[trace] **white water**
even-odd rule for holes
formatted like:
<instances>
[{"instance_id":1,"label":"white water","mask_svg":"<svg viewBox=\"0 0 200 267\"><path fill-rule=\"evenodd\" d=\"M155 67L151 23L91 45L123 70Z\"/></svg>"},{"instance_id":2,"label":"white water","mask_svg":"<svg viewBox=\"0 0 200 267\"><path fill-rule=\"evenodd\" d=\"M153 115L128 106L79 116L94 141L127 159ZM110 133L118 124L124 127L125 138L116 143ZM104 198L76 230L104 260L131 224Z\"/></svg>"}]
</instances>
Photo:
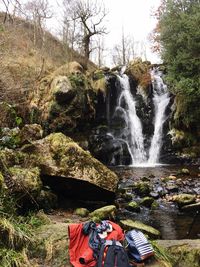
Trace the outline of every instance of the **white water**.
<instances>
[{"instance_id":1,"label":"white water","mask_svg":"<svg viewBox=\"0 0 200 267\"><path fill-rule=\"evenodd\" d=\"M124 109L126 113L127 117L128 125L130 132L127 142L128 142L128 148L131 156L132 162L132 164L139 164L146 161L146 153L144 147L144 140L142 130L142 125L140 120L136 113L136 103L131 93L130 88L129 79L127 75L123 74L122 76L118 76L122 90L118 103L118 107L122 107L123 101L125 101L126 106L127 104L127 109Z\"/></svg>"},{"instance_id":2,"label":"white water","mask_svg":"<svg viewBox=\"0 0 200 267\"><path fill-rule=\"evenodd\" d=\"M166 117L165 112L170 100L170 97L168 92L167 87L163 82L162 78L161 77L161 73L158 71L154 71L152 72L153 84L153 95L154 93L153 99L155 110L154 132L151 142L151 143L149 151L149 156L148 163L150 164L154 164L159 162L160 150L162 146L163 125L166 119Z\"/></svg>"},{"instance_id":3,"label":"white water","mask_svg":"<svg viewBox=\"0 0 200 267\"><path fill-rule=\"evenodd\" d=\"M121 109L124 114L127 127L123 130L125 138L122 136L121 138L127 143L132 162L131 165L138 166L154 166L159 165L159 160L160 152L162 145L163 125L166 119L165 112L170 100L170 97L168 92L167 87L163 82L160 71L155 70L151 73L152 74L153 90L153 100L155 113L154 118L154 132L152 137L150 146L149 151L145 151L144 146L144 138L142 128L142 124L140 119L137 115L136 110L136 102L131 92L130 87L129 80L128 76L124 74L118 77L122 91L119 97L118 101L118 105L115 110Z\"/></svg>"}]
</instances>

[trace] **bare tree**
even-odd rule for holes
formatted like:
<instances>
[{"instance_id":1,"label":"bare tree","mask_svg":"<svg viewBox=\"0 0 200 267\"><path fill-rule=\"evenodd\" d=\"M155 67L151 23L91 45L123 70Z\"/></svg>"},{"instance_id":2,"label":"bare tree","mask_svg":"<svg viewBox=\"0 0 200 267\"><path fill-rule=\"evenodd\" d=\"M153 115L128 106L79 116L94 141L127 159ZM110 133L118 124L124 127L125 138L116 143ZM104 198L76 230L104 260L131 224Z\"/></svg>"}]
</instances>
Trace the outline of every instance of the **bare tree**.
<instances>
[{"instance_id":1,"label":"bare tree","mask_svg":"<svg viewBox=\"0 0 200 267\"><path fill-rule=\"evenodd\" d=\"M27 13L27 19L31 20L33 22L34 30L34 45L36 45L37 40L38 36L42 41L42 47L44 44L44 22L48 19L52 18L52 13L49 5L48 0L31 0L25 4L24 9Z\"/></svg>"},{"instance_id":2,"label":"bare tree","mask_svg":"<svg viewBox=\"0 0 200 267\"><path fill-rule=\"evenodd\" d=\"M106 28L102 23L107 13L102 3L100 5L97 1L91 0L63 0L66 7L66 12L65 16L69 24L73 25L75 27L71 26L72 31L71 35L74 43L74 39L77 38L79 43L81 37L81 43L83 50L84 55L87 62L93 49L91 45L93 37L99 35L106 34ZM77 36L77 31L79 34L78 39Z\"/></svg>"},{"instance_id":3,"label":"bare tree","mask_svg":"<svg viewBox=\"0 0 200 267\"><path fill-rule=\"evenodd\" d=\"M135 44L134 39L129 36L125 36L124 31L122 28L122 32L121 41L120 43L115 45L113 49L112 56L113 63L116 65L126 65L131 59L135 57Z\"/></svg>"}]
</instances>

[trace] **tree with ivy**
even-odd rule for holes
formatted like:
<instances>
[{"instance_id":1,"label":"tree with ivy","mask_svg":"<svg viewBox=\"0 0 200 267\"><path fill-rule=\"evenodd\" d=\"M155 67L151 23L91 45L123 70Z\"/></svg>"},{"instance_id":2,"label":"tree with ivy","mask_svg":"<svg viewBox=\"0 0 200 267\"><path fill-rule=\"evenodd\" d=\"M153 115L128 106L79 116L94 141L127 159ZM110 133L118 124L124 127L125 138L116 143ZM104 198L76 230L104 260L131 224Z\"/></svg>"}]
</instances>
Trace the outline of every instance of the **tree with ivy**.
<instances>
[{"instance_id":1,"label":"tree with ivy","mask_svg":"<svg viewBox=\"0 0 200 267\"><path fill-rule=\"evenodd\" d=\"M154 39L157 51L159 49L163 60L167 67L167 80L173 93L176 95L176 102L177 106L174 118L175 118L175 126L192 131L197 131L200 126L200 111L199 107L200 99L200 26L200 0L163 0L156 14L158 19L158 23L154 32Z\"/></svg>"}]
</instances>

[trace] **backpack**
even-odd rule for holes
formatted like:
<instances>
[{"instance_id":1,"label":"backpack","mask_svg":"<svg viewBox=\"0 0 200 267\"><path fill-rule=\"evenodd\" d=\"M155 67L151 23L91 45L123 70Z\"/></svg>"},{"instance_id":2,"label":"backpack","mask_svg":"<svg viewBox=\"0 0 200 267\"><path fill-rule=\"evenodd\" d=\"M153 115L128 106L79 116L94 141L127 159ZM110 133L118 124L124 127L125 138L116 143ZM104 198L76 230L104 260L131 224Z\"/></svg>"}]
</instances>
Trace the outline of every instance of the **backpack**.
<instances>
[{"instance_id":1,"label":"backpack","mask_svg":"<svg viewBox=\"0 0 200 267\"><path fill-rule=\"evenodd\" d=\"M128 256L124 248L120 242L115 240L106 240L104 244L101 245L100 252L98 258L96 267L130 267L129 262Z\"/></svg>"},{"instance_id":2,"label":"backpack","mask_svg":"<svg viewBox=\"0 0 200 267\"><path fill-rule=\"evenodd\" d=\"M152 246L142 232L138 230L131 230L125 234L125 238L127 242L128 246L127 247L127 252L130 259L132 259L137 262L140 263L146 259L154 255L154 251Z\"/></svg>"}]
</instances>

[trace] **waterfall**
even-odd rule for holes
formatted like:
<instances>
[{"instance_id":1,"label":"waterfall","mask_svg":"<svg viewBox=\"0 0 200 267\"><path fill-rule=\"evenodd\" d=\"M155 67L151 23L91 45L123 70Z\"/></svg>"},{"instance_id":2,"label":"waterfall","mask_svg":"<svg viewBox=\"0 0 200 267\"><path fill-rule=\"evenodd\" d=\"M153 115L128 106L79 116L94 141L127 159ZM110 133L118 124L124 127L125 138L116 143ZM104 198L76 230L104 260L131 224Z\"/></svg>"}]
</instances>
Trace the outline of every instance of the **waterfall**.
<instances>
[{"instance_id":1,"label":"waterfall","mask_svg":"<svg viewBox=\"0 0 200 267\"><path fill-rule=\"evenodd\" d=\"M146 166L154 166L159 163L160 154L163 144L163 127L167 117L167 113L166 111L170 104L170 95L167 88L162 79L162 73L157 68L151 71L152 83L152 91L149 91L149 94L144 94L143 88L131 88L129 78L127 75L122 73L118 75L112 90L109 94L107 105L107 118L109 127L105 139L111 152L110 155L109 163L113 165L123 165Z\"/></svg>"},{"instance_id":2,"label":"waterfall","mask_svg":"<svg viewBox=\"0 0 200 267\"><path fill-rule=\"evenodd\" d=\"M149 152L148 164L154 164L159 162L160 151L162 146L163 125L166 119L166 117L165 112L170 100L170 96L166 86L163 82L163 81L161 77L161 72L156 69L152 71L153 89L153 99L155 111L154 128L154 133L152 138L150 147Z\"/></svg>"},{"instance_id":3,"label":"waterfall","mask_svg":"<svg viewBox=\"0 0 200 267\"><path fill-rule=\"evenodd\" d=\"M123 111L125 121L127 126L122 133L122 137L126 137L123 139L127 139L128 149L131 157L132 163L133 164L138 164L142 163L146 161L146 153L144 147L144 141L142 129L142 124L139 117L137 116L136 109L136 102L131 93L129 79L127 75L123 74L122 76L118 76L118 78L122 90L118 100L118 105L115 110L121 110L122 113Z\"/></svg>"}]
</instances>

